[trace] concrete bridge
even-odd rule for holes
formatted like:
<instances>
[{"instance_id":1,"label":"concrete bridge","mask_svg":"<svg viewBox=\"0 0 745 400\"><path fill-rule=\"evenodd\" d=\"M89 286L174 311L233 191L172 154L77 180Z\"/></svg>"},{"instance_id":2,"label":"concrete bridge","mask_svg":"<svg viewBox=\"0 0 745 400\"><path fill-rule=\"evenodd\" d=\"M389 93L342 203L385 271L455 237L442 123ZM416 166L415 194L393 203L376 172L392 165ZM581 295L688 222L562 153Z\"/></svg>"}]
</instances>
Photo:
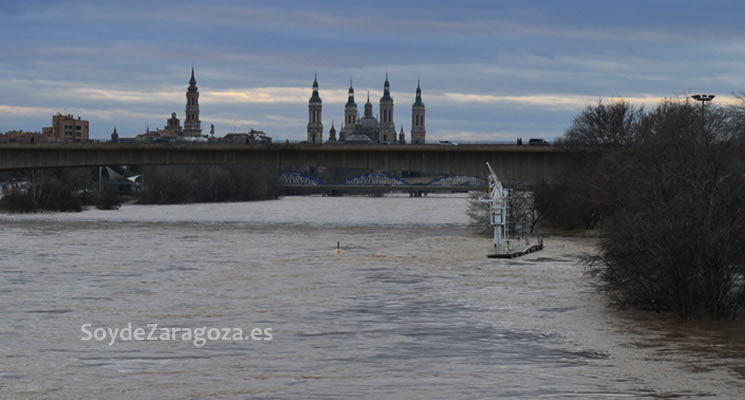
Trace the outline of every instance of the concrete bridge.
<instances>
[{"instance_id":1,"label":"concrete bridge","mask_svg":"<svg viewBox=\"0 0 745 400\"><path fill-rule=\"evenodd\" d=\"M296 144L242 145L210 144L127 144L94 143L90 144L10 144L0 145L0 170L34 169L126 165L130 166L165 165L260 165L283 171L289 171L309 166L318 166L390 171L414 171L429 175L440 174L486 176L485 162L489 162L504 184L552 182L562 168L566 159L570 154L563 150L547 147L484 144L473 144L452 146L436 145L318 145Z\"/></svg>"}]
</instances>

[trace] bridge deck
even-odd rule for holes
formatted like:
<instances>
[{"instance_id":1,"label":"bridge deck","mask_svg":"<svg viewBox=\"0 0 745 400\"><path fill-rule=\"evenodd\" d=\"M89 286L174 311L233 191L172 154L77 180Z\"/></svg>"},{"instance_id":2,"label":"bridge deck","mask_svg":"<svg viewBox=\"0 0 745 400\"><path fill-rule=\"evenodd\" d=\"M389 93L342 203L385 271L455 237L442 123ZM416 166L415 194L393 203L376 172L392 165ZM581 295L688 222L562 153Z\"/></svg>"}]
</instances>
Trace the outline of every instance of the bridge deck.
<instances>
[{"instance_id":1,"label":"bridge deck","mask_svg":"<svg viewBox=\"0 0 745 400\"><path fill-rule=\"evenodd\" d=\"M356 191L368 189L375 189L396 192L457 192L480 191L484 192L488 189L488 185L480 186L475 185L461 186L448 186L426 185L418 185L414 184L408 185L358 185L340 184L336 185L332 184L324 184L322 185L283 185L284 188L296 190L299 189L329 191L333 190L340 191Z\"/></svg>"},{"instance_id":2,"label":"bridge deck","mask_svg":"<svg viewBox=\"0 0 745 400\"><path fill-rule=\"evenodd\" d=\"M321 166L386 171L417 171L421 173L486 176L485 162L490 162L502 180L507 183L551 181L560 170L568 153L564 150L548 147L482 144L472 144L453 146L429 145L318 145L296 144L242 145L212 144L124 144L95 143L91 144L0 144L0 170L118 165L193 165L226 164L261 165L283 171L294 170L309 166Z\"/></svg>"}]
</instances>

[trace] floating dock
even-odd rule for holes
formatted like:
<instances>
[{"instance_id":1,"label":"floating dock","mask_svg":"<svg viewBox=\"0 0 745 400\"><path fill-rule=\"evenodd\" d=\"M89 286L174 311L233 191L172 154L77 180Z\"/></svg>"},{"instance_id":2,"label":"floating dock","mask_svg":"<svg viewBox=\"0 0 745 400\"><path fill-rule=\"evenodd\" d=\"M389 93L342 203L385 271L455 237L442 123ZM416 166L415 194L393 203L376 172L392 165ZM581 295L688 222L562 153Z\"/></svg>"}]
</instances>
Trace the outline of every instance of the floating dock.
<instances>
[{"instance_id":1,"label":"floating dock","mask_svg":"<svg viewBox=\"0 0 745 400\"><path fill-rule=\"evenodd\" d=\"M544 249L543 248L543 241L541 240L538 244L534 244L523 248L521 250L516 249L512 251L508 251L503 253L499 253L489 254L487 258L507 258L509 259L518 257Z\"/></svg>"}]
</instances>

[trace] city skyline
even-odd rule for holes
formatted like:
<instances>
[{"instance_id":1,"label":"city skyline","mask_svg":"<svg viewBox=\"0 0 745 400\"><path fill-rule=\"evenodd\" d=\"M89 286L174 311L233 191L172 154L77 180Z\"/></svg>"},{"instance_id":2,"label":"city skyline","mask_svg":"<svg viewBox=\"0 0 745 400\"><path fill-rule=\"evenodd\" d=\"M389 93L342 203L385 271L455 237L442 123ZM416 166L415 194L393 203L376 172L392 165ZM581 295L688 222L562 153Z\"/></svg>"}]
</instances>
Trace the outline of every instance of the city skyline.
<instances>
[{"instance_id":1,"label":"city skyline","mask_svg":"<svg viewBox=\"0 0 745 400\"><path fill-rule=\"evenodd\" d=\"M316 72L324 105L323 121L325 138L332 123L341 126L350 78L358 94L380 98L387 72L397 110L393 123L409 132L411 123L408 111L419 79L427 101L427 140L502 141L533 137L552 139L561 135L578 112L601 99L622 98L652 107L661 98L696 92L715 92L717 104L736 104L733 93L745 90L743 28L738 19L745 6L736 2L682 3L669 1L610 4L582 1L561 2L535 1L526 6L487 1L471 1L454 5L444 2L383 2L351 8L346 3L254 2L250 8L237 1L222 1L209 6L194 2L129 3L37 0L15 4L0 4L4 78L0 83L0 130L39 131L55 113L74 114L90 121L92 139L106 139L116 125L120 136L132 136L161 125L173 111L184 118L184 95L193 63L199 81L202 128L214 123L218 136L234 131L263 130L277 140L303 140L306 134L307 104Z\"/></svg>"}]
</instances>

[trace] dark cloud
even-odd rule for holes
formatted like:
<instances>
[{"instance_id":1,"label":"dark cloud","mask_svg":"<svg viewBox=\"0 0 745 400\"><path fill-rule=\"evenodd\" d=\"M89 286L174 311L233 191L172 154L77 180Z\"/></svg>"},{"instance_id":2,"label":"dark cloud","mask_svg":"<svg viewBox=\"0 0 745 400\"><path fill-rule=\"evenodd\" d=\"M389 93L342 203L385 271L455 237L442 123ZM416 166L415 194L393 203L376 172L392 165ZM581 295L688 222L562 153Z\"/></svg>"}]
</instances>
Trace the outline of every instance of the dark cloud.
<instances>
[{"instance_id":1,"label":"dark cloud","mask_svg":"<svg viewBox=\"0 0 745 400\"><path fill-rule=\"evenodd\" d=\"M396 97L396 124L409 129L408 110L417 79L422 80L432 134L509 135L555 137L563 132L582 100L614 97L658 97L699 90L724 94L745 89L740 69L745 59L743 14L745 3L726 1L687 3L672 0L608 2L571 0L563 1L378 1L374 2L240 1L51 1L0 1L2 93L0 105L89 112L94 135L105 136L113 125L134 132L147 125L160 126L171 111L183 113L183 94L191 64L195 64L201 91L245 91L258 88L310 88L314 71L318 73L322 94L345 90L351 77L360 96L368 89L379 92L385 72L389 72ZM302 98L298 103L203 103L205 118L219 119L218 132L248 125L301 139L307 110ZM28 109L21 115L0 110L0 131L19 128L35 130L48 123L49 115L30 117ZM343 102L324 98L324 120L341 120ZM484 100L447 104L443 96L448 93ZM538 100L503 101L500 97L535 96ZM554 103L571 96L568 106L556 107Z\"/></svg>"}]
</instances>

